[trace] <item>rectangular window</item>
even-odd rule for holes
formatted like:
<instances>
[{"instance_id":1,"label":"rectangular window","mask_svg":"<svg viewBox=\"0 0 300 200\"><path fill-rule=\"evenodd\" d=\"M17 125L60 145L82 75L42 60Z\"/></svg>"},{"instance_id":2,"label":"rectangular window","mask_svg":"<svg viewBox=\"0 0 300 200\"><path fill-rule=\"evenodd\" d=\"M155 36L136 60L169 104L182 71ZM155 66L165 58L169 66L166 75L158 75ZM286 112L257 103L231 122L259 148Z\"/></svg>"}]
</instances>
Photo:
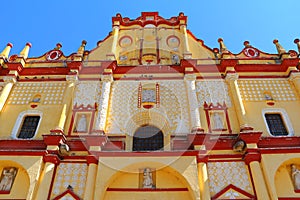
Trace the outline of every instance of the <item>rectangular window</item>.
<instances>
[{"instance_id":1,"label":"rectangular window","mask_svg":"<svg viewBox=\"0 0 300 200\"><path fill-rule=\"evenodd\" d=\"M26 116L23 121L23 123L20 130L19 135L18 133L18 138L21 138L26 139L34 137L38 124L39 124L40 116Z\"/></svg>"},{"instance_id":2,"label":"rectangular window","mask_svg":"<svg viewBox=\"0 0 300 200\"><path fill-rule=\"evenodd\" d=\"M282 121L282 116L279 114L265 114L265 116L270 133L275 136L284 136L288 135L288 132L286 128L283 119Z\"/></svg>"}]
</instances>

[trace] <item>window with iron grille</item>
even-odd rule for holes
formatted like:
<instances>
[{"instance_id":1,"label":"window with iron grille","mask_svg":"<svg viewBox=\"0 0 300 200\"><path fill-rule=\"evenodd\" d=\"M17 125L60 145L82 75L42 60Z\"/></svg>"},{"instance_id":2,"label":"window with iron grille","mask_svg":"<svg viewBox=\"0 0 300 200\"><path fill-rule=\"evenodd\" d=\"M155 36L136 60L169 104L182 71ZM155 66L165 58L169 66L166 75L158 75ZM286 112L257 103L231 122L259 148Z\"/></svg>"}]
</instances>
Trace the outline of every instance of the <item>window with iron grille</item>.
<instances>
[{"instance_id":1,"label":"window with iron grille","mask_svg":"<svg viewBox=\"0 0 300 200\"><path fill-rule=\"evenodd\" d=\"M19 130L18 138L27 139L34 137L36 130L40 120L40 116L26 116L23 121L20 131Z\"/></svg>"},{"instance_id":2,"label":"window with iron grille","mask_svg":"<svg viewBox=\"0 0 300 200\"><path fill-rule=\"evenodd\" d=\"M265 114L265 118L267 122L268 127L271 134L275 136L285 136L289 134L287 130L284 122L282 118L281 114Z\"/></svg>"},{"instance_id":3,"label":"window with iron grille","mask_svg":"<svg viewBox=\"0 0 300 200\"><path fill-rule=\"evenodd\" d=\"M163 144L164 146L163 138L163 134L161 130L153 126L148 125L146 126L140 127L135 133L133 139L133 151L150 151L163 150Z\"/></svg>"}]
</instances>

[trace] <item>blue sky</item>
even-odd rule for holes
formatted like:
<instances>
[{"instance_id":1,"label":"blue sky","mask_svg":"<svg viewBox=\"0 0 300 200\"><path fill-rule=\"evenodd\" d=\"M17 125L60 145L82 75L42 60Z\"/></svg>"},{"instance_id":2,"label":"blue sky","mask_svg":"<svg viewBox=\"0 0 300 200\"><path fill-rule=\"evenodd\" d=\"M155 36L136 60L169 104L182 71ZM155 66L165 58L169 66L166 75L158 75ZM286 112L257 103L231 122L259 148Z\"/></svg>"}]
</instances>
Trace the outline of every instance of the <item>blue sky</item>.
<instances>
[{"instance_id":1,"label":"blue sky","mask_svg":"<svg viewBox=\"0 0 300 200\"><path fill-rule=\"evenodd\" d=\"M287 50L297 48L293 41L300 36L299 16L300 0L254 0L250 1L220 0L145 0L112 0L108 1L98 0L88 0L84 1L74 0L70 1L66 0L61 0L43 1L39 0L17 1L6 1L1 3L1 15L0 52L10 41L14 46L10 54L18 54L27 42L32 42L32 47L29 56L40 56L55 47L56 43L60 42L63 45L62 50L66 55L76 52L83 39L87 40L87 50L95 49L97 41L104 39L111 30L111 17L120 12L123 17L136 18L144 11L158 11L160 16L167 18L174 16L178 16L179 12L184 12L188 17L188 29L198 38L204 40L204 43L211 48L218 47L217 38L222 37L228 49L234 53L240 52L243 48L243 41L249 40L250 44L268 53L276 53L276 49L273 43L273 39L277 38L282 46Z\"/></svg>"}]
</instances>

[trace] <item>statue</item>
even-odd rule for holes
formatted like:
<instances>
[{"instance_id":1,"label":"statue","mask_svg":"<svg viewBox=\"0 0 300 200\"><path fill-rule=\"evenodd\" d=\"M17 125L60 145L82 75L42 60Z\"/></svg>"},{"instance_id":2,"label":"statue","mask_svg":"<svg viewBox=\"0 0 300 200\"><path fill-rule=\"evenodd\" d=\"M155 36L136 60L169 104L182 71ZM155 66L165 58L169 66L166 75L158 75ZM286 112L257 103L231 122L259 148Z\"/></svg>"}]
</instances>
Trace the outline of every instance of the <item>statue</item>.
<instances>
[{"instance_id":1,"label":"statue","mask_svg":"<svg viewBox=\"0 0 300 200\"><path fill-rule=\"evenodd\" d=\"M214 112L212 116L214 124L213 122L213 129L220 130L224 129L223 121L219 113Z\"/></svg>"},{"instance_id":2,"label":"statue","mask_svg":"<svg viewBox=\"0 0 300 200\"><path fill-rule=\"evenodd\" d=\"M10 191L15 177L17 172L17 169L15 167L12 167L8 168L4 168L2 174L0 184L0 191Z\"/></svg>"},{"instance_id":3,"label":"statue","mask_svg":"<svg viewBox=\"0 0 300 200\"><path fill-rule=\"evenodd\" d=\"M82 114L80 119L78 120L77 125L75 130L77 131L75 132L87 132L87 119L85 114Z\"/></svg>"},{"instance_id":4,"label":"statue","mask_svg":"<svg viewBox=\"0 0 300 200\"><path fill-rule=\"evenodd\" d=\"M292 173L292 177L295 189L296 190L300 190L300 172L297 168L296 165L292 164L291 167Z\"/></svg>"},{"instance_id":5,"label":"statue","mask_svg":"<svg viewBox=\"0 0 300 200\"><path fill-rule=\"evenodd\" d=\"M143 188L154 188L152 173L150 169L149 168L145 168L143 172Z\"/></svg>"}]
</instances>

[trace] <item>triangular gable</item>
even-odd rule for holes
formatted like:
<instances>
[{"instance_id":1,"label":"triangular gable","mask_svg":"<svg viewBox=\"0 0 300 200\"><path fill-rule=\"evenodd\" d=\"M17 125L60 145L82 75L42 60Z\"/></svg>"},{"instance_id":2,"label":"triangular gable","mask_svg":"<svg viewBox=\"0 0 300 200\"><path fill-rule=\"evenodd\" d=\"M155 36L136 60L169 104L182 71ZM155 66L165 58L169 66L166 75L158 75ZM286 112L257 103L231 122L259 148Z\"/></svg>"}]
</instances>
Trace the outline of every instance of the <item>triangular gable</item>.
<instances>
[{"instance_id":1,"label":"triangular gable","mask_svg":"<svg viewBox=\"0 0 300 200\"><path fill-rule=\"evenodd\" d=\"M74 199L75 200L81 200L81 198L76 195L71 189L67 189L67 190L53 199L54 200L59 200L64 197L73 197Z\"/></svg>"},{"instance_id":2,"label":"triangular gable","mask_svg":"<svg viewBox=\"0 0 300 200\"><path fill-rule=\"evenodd\" d=\"M215 195L212 198L212 200L230 199L247 200L255 199L257 198L253 195L231 184L230 184Z\"/></svg>"}]
</instances>

